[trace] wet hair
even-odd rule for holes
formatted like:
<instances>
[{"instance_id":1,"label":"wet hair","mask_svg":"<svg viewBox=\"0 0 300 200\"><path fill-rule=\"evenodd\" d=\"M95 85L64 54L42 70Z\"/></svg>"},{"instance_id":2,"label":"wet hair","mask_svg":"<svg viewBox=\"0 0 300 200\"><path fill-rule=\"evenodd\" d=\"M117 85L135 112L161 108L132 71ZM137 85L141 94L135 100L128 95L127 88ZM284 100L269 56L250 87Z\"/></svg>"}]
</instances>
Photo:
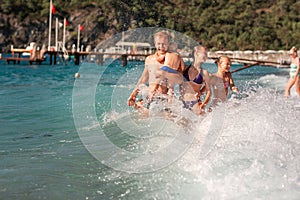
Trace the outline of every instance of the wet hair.
<instances>
[{"instance_id":1,"label":"wet hair","mask_svg":"<svg viewBox=\"0 0 300 200\"><path fill-rule=\"evenodd\" d=\"M297 49L294 45L289 51L289 54L292 54L296 52L297 54Z\"/></svg>"},{"instance_id":2,"label":"wet hair","mask_svg":"<svg viewBox=\"0 0 300 200\"><path fill-rule=\"evenodd\" d=\"M155 42L156 38L162 37L166 37L169 39L167 40L171 42L171 40L170 35L168 31L163 31L165 30L161 31L160 31L154 34L154 40Z\"/></svg>"},{"instance_id":3,"label":"wet hair","mask_svg":"<svg viewBox=\"0 0 300 200\"><path fill-rule=\"evenodd\" d=\"M230 58L228 56L222 55L220 56L219 57L215 59L214 63L219 64L222 59L222 58L226 58L231 62Z\"/></svg>"},{"instance_id":4,"label":"wet hair","mask_svg":"<svg viewBox=\"0 0 300 200\"><path fill-rule=\"evenodd\" d=\"M201 45L198 45L194 47L191 54L193 59L195 59L195 52L200 50L200 49L204 48L206 52L207 48L206 47Z\"/></svg>"}]
</instances>

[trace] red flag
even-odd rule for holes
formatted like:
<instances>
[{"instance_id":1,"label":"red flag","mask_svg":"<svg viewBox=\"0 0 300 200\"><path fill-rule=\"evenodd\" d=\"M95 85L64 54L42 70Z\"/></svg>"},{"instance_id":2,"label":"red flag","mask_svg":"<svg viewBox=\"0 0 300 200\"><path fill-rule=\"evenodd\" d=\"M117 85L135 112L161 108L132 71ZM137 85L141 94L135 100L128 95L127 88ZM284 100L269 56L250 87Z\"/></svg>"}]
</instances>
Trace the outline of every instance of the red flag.
<instances>
[{"instance_id":1,"label":"red flag","mask_svg":"<svg viewBox=\"0 0 300 200\"><path fill-rule=\"evenodd\" d=\"M55 5L52 5L51 10L52 13L54 14L56 11L55 7L53 6Z\"/></svg>"},{"instance_id":2,"label":"red flag","mask_svg":"<svg viewBox=\"0 0 300 200\"><path fill-rule=\"evenodd\" d=\"M80 25L80 29L79 27L80 31L82 31L84 30L84 26Z\"/></svg>"},{"instance_id":3,"label":"red flag","mask_svg":"<svg viewBox=\"0 0 300 200\"><path fill-rule=\"evenodd\" d=\"M69 23L66 19L65 24L66 27L67 25L68 27Z\"/></svg>"}]
</instances>

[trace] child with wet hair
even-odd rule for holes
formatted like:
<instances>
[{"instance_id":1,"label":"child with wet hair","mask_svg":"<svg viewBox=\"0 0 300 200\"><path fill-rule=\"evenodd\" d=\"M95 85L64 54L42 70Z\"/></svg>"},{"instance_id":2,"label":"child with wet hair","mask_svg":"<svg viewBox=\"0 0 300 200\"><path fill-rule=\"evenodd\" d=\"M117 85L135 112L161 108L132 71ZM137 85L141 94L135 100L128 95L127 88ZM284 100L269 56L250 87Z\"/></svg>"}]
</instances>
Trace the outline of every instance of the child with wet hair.
<instances>
[{"instance_id":1,"label":"child with wet hair","mask_svg":"<svg viewBox=\"0 0 300 200\"><path fill-rule=\"evenodd\" d=\"M229 88L234 92L238 93L238 89L235 85L230 71L231 65L231 61L229 57L225 56L220 56L215 62L218 66L218 71L214 74L211 77L211 78L210 82L213 89L214 98L213 99L218 102L223 102L227 100L227 96L228 94Z\"/></svg>"},{"instance_id":2,"label":"child with wet hair","mask_svg":"<svg viewBox=\"0 0 300 200\"><path fill-rule=\"evenodd\" d=\"M176 83L180 85L183 81L183 77L182 74L185 67L185 66L184 62L179 54L174 52L167 52L165 56L165 60L163 65L157 72L155 78L156 87L153 88L150 92L150 98L152 98L156 91L159 85L165 83L167 86L168 90L167 94L171 96L173 96L174 92L174 87Z\"/></svg>"}]
</instances>

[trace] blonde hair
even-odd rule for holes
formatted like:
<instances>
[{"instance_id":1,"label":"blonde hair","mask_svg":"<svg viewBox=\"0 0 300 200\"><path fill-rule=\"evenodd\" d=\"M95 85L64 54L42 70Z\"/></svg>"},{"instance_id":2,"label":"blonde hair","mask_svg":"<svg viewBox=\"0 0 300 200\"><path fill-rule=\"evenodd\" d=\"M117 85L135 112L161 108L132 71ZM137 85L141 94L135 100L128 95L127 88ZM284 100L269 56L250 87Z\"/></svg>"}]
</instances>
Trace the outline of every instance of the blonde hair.
<instances>
[{"instance_id":1,"label":"blonde hair","mask_svg":"<svg viewBox=\"0 0 300 200\"><path fill-rule=\"evenodd\" d=\"M207 48L205 46L199 45L197 46L195 46L193 50L194 52L199 51L207 51Z\"/></svg>"},{"instance_id":2,"label":"blonde hair","mask_svg":"<svg viewBox=\"0 0 300 200\"><path fill-rule=\"evenodd\" d=\"M228 59L230 63L231 61L231 60L228 56L224 55L222 55L218 57L215 61L216 64L220 64L222 59Z\"/></svg>"},{"instance_id":3,"label":"blonde hair","mask_svg":"<svg viewBox=\"0 0 300 200\"><path fill-rule=\"evenodd\" d=\"M297 49L294 45L289 51L289 54L292 54L296 52L297 54Z\"/></svg>"},{"instance_id":4,"label":"blonde hair","mask_svg":"<svg viewBox=\"0 0 300 200\"><path fill-rule=\"evenodd\" d=\"M164 31L160 31L154 34L154 40L155 42L157 38L161 37L165 37L169 40L167 41L172 41L170 40L170 36L169 32L162 30Z\"/></svg>"}]
</instances>

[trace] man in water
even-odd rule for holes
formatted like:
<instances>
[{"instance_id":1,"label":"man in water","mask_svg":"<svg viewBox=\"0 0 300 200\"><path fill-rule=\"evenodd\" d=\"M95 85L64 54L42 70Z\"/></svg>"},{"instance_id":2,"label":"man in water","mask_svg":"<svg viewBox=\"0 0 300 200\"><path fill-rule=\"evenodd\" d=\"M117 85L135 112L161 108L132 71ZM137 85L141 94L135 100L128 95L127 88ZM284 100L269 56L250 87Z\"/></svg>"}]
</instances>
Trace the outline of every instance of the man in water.
<instances>
[{"instance_id":1,"label":"man in water","mask_svg":"<svg viewBox=\"0 0 300 200\"><path fill-rule=\"evenodd\" d=\"M184 69L184 63L178 53L170 52L169 51L170 40L168 32L164 31L160 31L154 35L154 43L157 50L153 55L148 56L145 60L145 67L143 72L135 88L132 92L127 102L129 106L136 106L136 98L139 92L139 86L145 84L149 83L149 91L154 93L167 94L169 89L167 82L158 81L161 77L160 76L158 80L158 75L161 70L169 72L173 69L178 72L178 76L174 77L174 73L170 73L172 77L171 79L179 79L182 77L182 73ZM167 62L169 66L165 66L166 56L168 54L167 58ZM151 101L154 94L149 94L151 95L150 100ZM168 75L165 75L165 78L168 79ZM172 80L173 83L177 81Z\"/></svg>"}]
</instances>

